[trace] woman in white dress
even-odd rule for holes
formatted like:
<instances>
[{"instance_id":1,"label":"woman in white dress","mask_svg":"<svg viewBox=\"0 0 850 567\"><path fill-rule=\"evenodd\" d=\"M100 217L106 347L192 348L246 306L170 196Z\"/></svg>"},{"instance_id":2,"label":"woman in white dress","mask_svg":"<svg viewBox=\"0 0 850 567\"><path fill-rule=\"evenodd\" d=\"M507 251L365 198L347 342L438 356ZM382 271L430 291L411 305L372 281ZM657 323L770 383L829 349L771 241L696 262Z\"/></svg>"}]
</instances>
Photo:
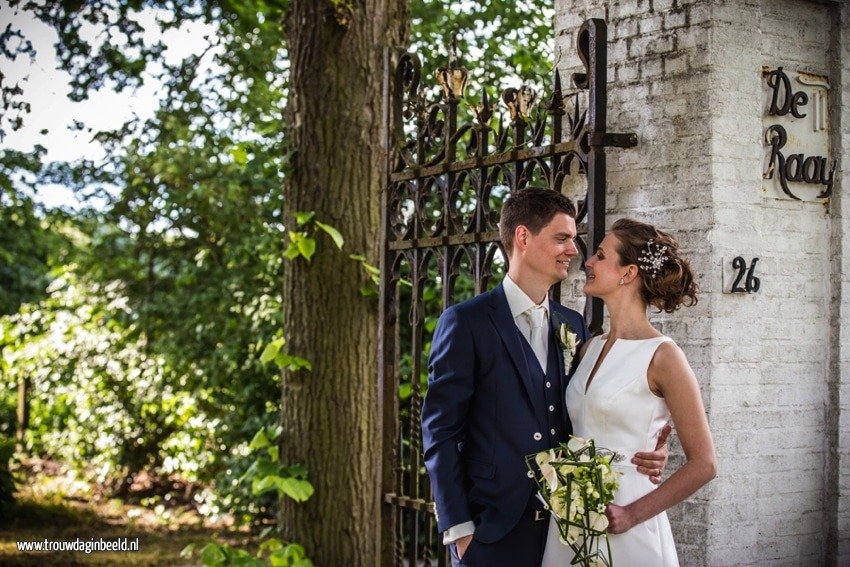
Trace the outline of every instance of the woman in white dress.
<instances>
[{"instance_id":1,"label":"woman in white dress","mask_svg":"<svg viewBox=\"0 0 850 567\"><path fill-rule=\"evenodd\" d=\"M575 436L594 439L598 447L613 449L625 457L615 464L620 484L613 503L606 510L612 558L615 565L678 566L677 554L665 510L681 502L716 476L715 452L700 393L698 382L682 350L669 338L660 334L647 320L648 306L668 312L696 303L696 287L688 261L679 256L677 243L671 236L647 224L621 218L614 225L593 256L586 261L585 294L603 299L610 315L610 330L607 335L595 337L584 345L582 359L567 388L566 401ZM658 487L628 463L635 452L652 450L656 444L656 435L671 416L687 461ZM555 523L551 520L543 567L568 567L574 556L572 550L560 541Z\"/></svg>"}]
</instances>

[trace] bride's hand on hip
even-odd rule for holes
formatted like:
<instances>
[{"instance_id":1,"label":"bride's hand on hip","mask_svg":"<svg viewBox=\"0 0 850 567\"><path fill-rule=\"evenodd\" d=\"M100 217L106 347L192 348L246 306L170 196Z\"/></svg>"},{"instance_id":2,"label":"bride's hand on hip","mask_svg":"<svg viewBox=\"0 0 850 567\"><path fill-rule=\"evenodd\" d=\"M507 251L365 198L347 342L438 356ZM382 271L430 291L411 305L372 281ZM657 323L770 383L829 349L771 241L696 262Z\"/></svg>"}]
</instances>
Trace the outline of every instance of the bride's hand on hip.
<instances>
[{"instance_id":1,"label":"bride's hand on hip","mask_svg":"<svg viewBox=\"0 0 850 567\"><path fill-rule=\"evenodd\" d=\"M623 533L627 531L635 525L635 521L628 507L624 507L613 504L609 504L606 509L606 513L609 523L607 530L608 533L615 534Z\"/></svg>"}]
</instances>

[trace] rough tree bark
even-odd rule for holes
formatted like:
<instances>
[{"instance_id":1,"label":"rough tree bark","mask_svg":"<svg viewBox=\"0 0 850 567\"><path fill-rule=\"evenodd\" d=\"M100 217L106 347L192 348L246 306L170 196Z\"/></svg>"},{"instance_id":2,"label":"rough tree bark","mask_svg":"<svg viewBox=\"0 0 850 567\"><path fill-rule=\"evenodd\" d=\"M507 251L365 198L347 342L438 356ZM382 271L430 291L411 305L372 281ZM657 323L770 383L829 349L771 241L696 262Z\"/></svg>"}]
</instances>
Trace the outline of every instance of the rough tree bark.
<instances>
[{"instance_id":1,"label":"rough tree bark","mask_svg":"<svg viewBox=\"0 0 850 567\"><path fill-rule=\"evenodd\" d=\"M317 492L307 503L282 502L281 536L303 544L311 558L320 566L376 565L380 538L380 434L376 377L377 313L375 299L359 296L364 274L358 263L348 258L351 253L363 254L377 266L380 215L383 58L385 46L403 46L408 36L407 0L294 0L285 24L291 64L291 87L287 112L288 143L294 152L285 190L285 219L291 229L294 211L315 211L317 220L334 226L345 236L345 250L337 250L326 235L317 232L318 250L310 262L301 257L287 264L283 285L284 327L288 351L311 361L314 370L282 373L282 420L281 459L287 464L305 464Z\"/></svg>"}]
</instances>

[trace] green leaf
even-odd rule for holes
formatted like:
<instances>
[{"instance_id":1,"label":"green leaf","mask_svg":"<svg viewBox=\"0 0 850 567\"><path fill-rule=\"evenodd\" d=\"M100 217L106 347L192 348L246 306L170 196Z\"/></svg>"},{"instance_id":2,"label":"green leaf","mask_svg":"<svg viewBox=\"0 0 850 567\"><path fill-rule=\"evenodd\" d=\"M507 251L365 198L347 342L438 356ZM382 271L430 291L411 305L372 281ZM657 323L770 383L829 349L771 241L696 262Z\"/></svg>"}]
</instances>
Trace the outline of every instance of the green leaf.
<instances>
[{"instance_id":1,"label":"green leaf","mask_svg":"<svg viewBox=\"0 0 850 567\"><path fill-rule=\"evenodd\" d=\"M275 362L278 367L287 369L291 371L296 371L301 369L305 369L312 372L312 364L306 359L296 356L283 353L279 353L275 360Z\"/></svg>"},{"instance_id":2,"label":"green leaf","mask_svg":"<svg viewBox=\"0 0 850 567\"><path fill-rule=\"evenodd\" d=\"M278 439L282 432L283 428L280 423L276 423L275 425L269 428L269 435L270 439L274 440Z\"/></svg>"},{"instance_id":3,"label":"green leaf","mask_svg":"<svg viewBox=\"0 0 850 567\"><path fill-rule=\"evenodd\" d=\"M281 540L277 538L269 538L261 543L259 547L260 551L269 551L274 552L283 549L283 544Z\"/></svg>"},{"instance_id":4,"label":"green leaf","mask_svg":"<svg viewBox=\"0 0 850 567\"><path fill-rule=\"evenodd\" d=\"M259 496L269 491L277 488L277 479L281 477L274 475L261 478L254 478L252 482L252 494L255 496Z\"/></svg>"},{"instance_id":5,"label":"green leaf","mask_svg":"<svg viewBox=\"0 0 850 567\"><path fill-rule=\"evenodd\" d=\"M285 467L281 467L281 476L285 476L296 477L306 479L307 477L307 469L302 465L292 465Z\"/></svg>"},{"instance_id":6,"label":"green leaf","mask_svg":"<svg viewBox=\"0 0 850 567\"><path fill-rule=\"evenodd\" d=\"M340 249L342 249L344 242L344 240L341 234L338 230L331 226L320 222L315 220L315 224L329 235L330 235L336 245Z\"/></svg>"},{"instance_id":7,"label":"green leaf","mask_svg":"<svg viewBox=\"0 0 850 567\"><path fill-rule=\"evenodd\" d=\"M305 224L311 220L315 216L315 212L294 212L293 215L298 225L301 226Z\"/></svg>"},{"instance_id":8,"label":"green leaf","mask_svg":"<svg viewBox=\"0 0 850 567\"><path fill-rule=\"evenodd\" d=\"M208 543L202 548L201 555L201 560L205 566L215 566L222 565L226 562L227 558L222 547L215 543Z\"/></svg>"},{"instance_id":9,"label":"green leaf","mask_svg":"<svg viewBox=\"0 0 850 567\"><path fill-rule=\"evenodd\" d=\"M289 544L279 549L275 550L269 557L269 562L272 566L289 567L313 567L313 563L307 558L303 547L297 544Z\"/></svg>"},{"instance_id":10,"label":"green leaf","mask_svg":"<svg viewBox=\"0 0 850 567\"><path fill-rule=\"evenodd\" d=\"M274 340L267 345L260 356L260 360L264 365L274 360L281 348L285 343L285 338L280 338L275 340Z\"/></svg>"},{"instance_id":11,"label":"green leaf","mask_svg":"<svg viewBox=\"0 0 850 567\"><path fill-rule=\"evenodd\" d=\"M314 254L316 249L316 241L312 238L305 236L298 240L297 244L299 252L303 256L309 261Z\"/></svg>"},{"instance_id":12,"label":"green leaf","mask_svg":"<svg viewBox=\"0 0 850 567\"><path fill-rule=\"evenodd\" d=\"M287 468L282 466L276 462L273 462L264 457L258 457L252 465L255 468L254 477L258 479L269 476L278 476L280 475L293 476L289 473Z\"/></svg>"},{"instance_id":13,"label":"green leaf","mask_svg":"<svg viewBox=\"0 0 850 567\"><path fill-rule=\"evenodd\" d=\"M297 502L304 502L314 493L314 489L312 485L309 481L292 478L285 478L277 477L277 485L278 491L283 495L288 496Z\"/></svg>"},{"instance_id":14,"label":"green leaf","mask_svg":"<svg viewBox=\"0 0 850 567\"><path fill-rule=\"evenodd\" d=\"M249 451L254 451L266 447L270 446L270 441L266 435L265 428L261 428L255 435L250 443L248 447Z\"/></svg>"}]
</instances>

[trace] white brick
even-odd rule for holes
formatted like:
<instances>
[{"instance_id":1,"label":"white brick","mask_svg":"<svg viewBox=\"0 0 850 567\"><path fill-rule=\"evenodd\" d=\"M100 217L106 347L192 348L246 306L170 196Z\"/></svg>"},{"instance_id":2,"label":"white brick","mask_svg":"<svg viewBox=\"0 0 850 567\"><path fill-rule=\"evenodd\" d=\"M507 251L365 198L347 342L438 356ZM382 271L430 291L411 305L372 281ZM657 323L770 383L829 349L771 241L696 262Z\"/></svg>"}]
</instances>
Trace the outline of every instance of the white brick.
<instances>
[{"instance_id":1,"label":"white brick","mask_svg":"<svg viewBox=\"0 0 850 567\"><path fill-rule=\"evenodd\" d=\"M664 20L662 16L651 16L653 17L644 18L639 21L639 29L641 34L645 35L660 31L662 27Z\"/></svg>"},{"instance_id":2,"label":"white brick","mask_svg":"<svg viewBox=\"0 0 850 567\"><path fill-rule=\"evenodd\" d=\"M619 39L636 36L638 33L638 20L634 18L630 18L619 21L616 25L614 37Z\"/></svg>"},{"instance_id":3,"label":"white brick","mask_svg":"<svg viewBox=\"0 0 850 567\"><path fill-rule=\"evenodd\" d=\"M675 10L664 15L664 30L670 30L685 26L687 18L684 10Z\"/></svg>"},{"instance_id":4,"label":"white brick","mask_svg":"<svg viewBox=\"0 0 850 567\"><path fill-rule=\"evenodd\" d=\"M688 70L689 67L688 62L688 55L684 54L679 55L664 57L664 69L665 75L675 75L680 74Z\"/></svg>"}]
</instances>

